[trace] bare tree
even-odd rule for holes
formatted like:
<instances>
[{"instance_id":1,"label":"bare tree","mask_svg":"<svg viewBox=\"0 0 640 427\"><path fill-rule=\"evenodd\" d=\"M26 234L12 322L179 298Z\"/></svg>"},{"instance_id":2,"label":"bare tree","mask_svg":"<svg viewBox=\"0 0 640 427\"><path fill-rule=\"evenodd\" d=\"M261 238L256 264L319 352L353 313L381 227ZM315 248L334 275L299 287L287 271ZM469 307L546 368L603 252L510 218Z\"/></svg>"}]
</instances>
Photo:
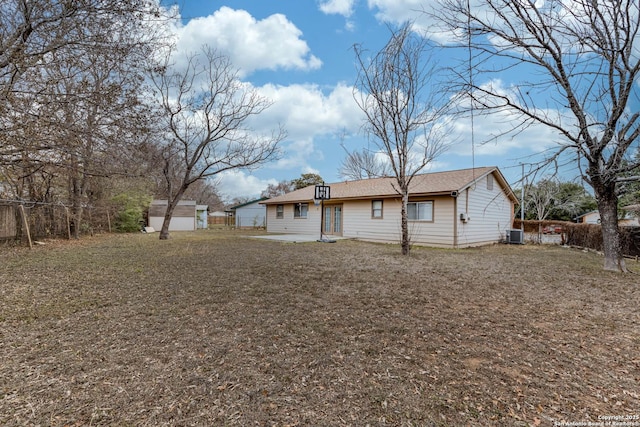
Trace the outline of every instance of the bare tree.
<instances>
[{"instance_id":1,"label":"bare tree","mask_svg":"<svg viewBox=\"0 0 640 427\"><path fill-rule=\"evenodd\" d=\"M389 163L384 161L377 157L376 153L364 148L351 152L347 151L347 157L343 160L339 169L339 175L343 178L350 180L358 180L389 176L391 172L389 167Z\"/></svg>"},{"instance_id":2,"label":"bare tree","mask_svg":"<svg viewBox=\"0 0 640 427\"><path fill-rule=\"evenodd\" d=\"M6 102L0 102L0 174L13 184L14 196L42 203L63 203L71 208L74 236L79 236L84 211L102 197L108 198L108 178L115 174L132 174L126 157L133 145L138 146L145 137L147 112L143 103L144 78L143 59L149 56L159 38L148 24L151 18L158 21L169 19L160 15L160 8L146 0L89 0L85 1L39 0L28 1L8 0L0 3L0 97Z\"/></svg>"},{"instance_id":3,"label":"bare tree","mask_svg":"<svg viewBox=\"0 0 640 427\"><path fill-rule=\"evenodd\" d=\"M164 171L167 186L168 204L159 239L169 239L169 224L175 208L189 187L195 182L204 178L214 176L224 171L241 168L252 168L274 159L278 154L277 147L286 135L281 127L267 135L259 135L248 128L250 119L266 110L272 104L255 90L247 87L238 78L238 71L234 69L228 58L207 47L203 47L201 52L188 55L186 69L182 71L172 71L168 61L162 66L156 67L153 79L161 99L162 116L166 124L162 138L165 142L163 147Z\"/></svg>"},{"instance_id":4,"label":"bare tree","mask_svg":"<svg viewBox=\"0 0 640 427\"><path fill-rule=\"evenodd\" d=\"M217 187L218 183L217 180L205 179L194 182L185 193L184 197L192 200L196 200L198 203L208 205L209 212L210 211L224 210L224 203L218 191Z\"/></svg>"},{"instance_id":5,"label":"bare tree","mask_svg":"<svg viewBox=\"0 0 640 427\"><path fill-rule=\"evenodd\" d=\"M324 183L324 179L320 175L313 173L303 173L300 177L292 180L291 184L294 190L301 189L313 185L319 185Z\"/></svg>"},{"instance_id":6,"label":"bare tree","mask_svg":"<svg viewBox=\"0 0 640 427\"><path fill-rule=\"evenodd\" d=\"M406 255L410 250L410 243L407 208L409 200L409 190L412 179L440 154L446 148L439 121L445 115L447 103L437 97L438 92L432 84L436 69L427 54L429 46L427 41L412 31L412 23L407 23L393 32L385 47L369 60L369 54L359 45L354 46L358 68L354 92L355 100L366 116L365 130L371 135L375 145L388 157L390 168L395 178L394 188L402 198L401 219L401 239L402 253Z\"/></svg>"},{"instance_id":7,"label":"bare tree","mask_svg":"<svg viewBox=\"0 0 640 427\"><path fill-rule=\"evenodd\" d=\"M57 0L3 0L0 4L0 95L8 97L19 84L26 71L43 67L45 62L55 61L57 57L56 53L63 48L73 46L79 48L122 45L120 35L131 36L131 31L139 32L150 17L157 21L162 20L159 6L147 0L91 0L79 1ZM144 30L149 35L150 26L146 26ZM113 25L119 21L121 25Z\"/></svg>"},{"instance_id":8,"label":"bare tree","mask_svg":"<svg viewBox=\"0 0 640 427\"><path fill-rule=\"evenodd\" d=\"M529 206L529 211L533 210L536 216L536 219L541 221L547 219L552 210L556 206L555 202L559 193L559 183L552 179L540 180L537 185L531 185L527 186L525 191L526 197L525 203Z\"/></svg>"},{"instance_id":9,"label":"bare tree","mask_svg":"<svg viewBox=\"0 0 640 427\"><path fill-rule=\"evenodd\" d=\"M283 180L275 184L269 184L266 189L261 192L261 197L273 198L290 192L296 190L292 182L288 180Z\"/></svg>"},{"instance_id":10,"label":"bare tree","mask_svg":"<svg viewBox=\"0 0 640 427\"><path fill-rule=\"evenodd\" d=\"M587 211L593 210L593 197L587 193L581 185L571 182L561 182L552 177L542 179L536 184L525 186L525 200L526 210L530 213L529 218L534 218L538 220L553 219L572 220L578 215Z\"/></svg>"},{"instance_id":11,"label":"bare tree","mask_svg":"<svg viewBox=\"0 0 640 427\"><path fill-rule=\"evenodd\" d=\"M514 131L518 132L533 124L545 126L559 134L557 147L541 162L541 166L569 160L574 162L584 180L593 187L601 217L605 270L626 271L619 235L616 189L621 180L638 180L638 176L622 178L623 174L640 166L639 160L629 158L640 137L640 112L630 104L638 99L640 4L635 0L554 0L542 2L502 0L478 0L471 8L469 0L439 0L435 15L452 34L466 28L468 37L462 45L469 48L474 79L461 75L461 91L472 98L474 104L485 112L509 112ZM507 71L525 76L508 89L480 80L484 76L493 77Z\"/></svg>"}]
</instances>

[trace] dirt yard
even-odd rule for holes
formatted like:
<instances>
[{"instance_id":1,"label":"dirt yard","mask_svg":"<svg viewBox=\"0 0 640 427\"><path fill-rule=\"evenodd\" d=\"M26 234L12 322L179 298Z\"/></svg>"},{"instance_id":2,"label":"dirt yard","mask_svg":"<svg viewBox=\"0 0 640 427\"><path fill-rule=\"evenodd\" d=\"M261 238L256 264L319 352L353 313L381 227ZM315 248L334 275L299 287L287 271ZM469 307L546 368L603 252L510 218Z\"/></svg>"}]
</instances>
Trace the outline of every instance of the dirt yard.
<instances>
[{"instance_id":1,"label":"dirt yard","mask_svg":"<svg viewBox=\"0 0 640 427\"><path fill-rule=\"evenodd\" d=\"M610 421L640 426L640 264L628 261L635 274L622 275L603 271L601 256L561 247L496 245L479 249L449 250L414 248L410 257L402 257L398 246L342 240L335 243L288 243L247 238L243 232L206 231L173 235L171 241L159 241L157 235L100 236L75 242L53 242L30 249L0 247L0 426L82 426L515 426L604 425Z\"/></svg>"}]
</instances>

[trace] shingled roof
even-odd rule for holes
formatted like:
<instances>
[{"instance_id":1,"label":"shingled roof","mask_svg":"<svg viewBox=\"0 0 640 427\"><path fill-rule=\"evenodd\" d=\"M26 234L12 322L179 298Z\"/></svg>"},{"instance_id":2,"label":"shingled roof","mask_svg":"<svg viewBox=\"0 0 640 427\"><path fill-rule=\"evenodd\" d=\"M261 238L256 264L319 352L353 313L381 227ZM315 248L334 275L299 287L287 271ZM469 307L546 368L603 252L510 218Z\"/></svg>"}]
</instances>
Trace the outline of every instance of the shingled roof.
<instances>
[{"instance_id":1,"label":"shingled roof","mask_svg":"<svg viewBox=\"0 0 640 427\"><path fill-rule=\"evenodd\" d=\"M506 181L497 167L482 167L452 171L438 172L416 175L410 184L410 194L413 196L449 194L453 191L462 191L478 180L493 172L502 186L507 189L508 196L515 201L515 197ZM367 199L378 198L398 197L398 192L393 188L397 180L393 177L386 177L352 181L348 181L326 184L331 187L331 200ZM313 201L315 186L312 185L301 189L263 201L262 204L280 204Z\"/></svg>"}]
</instances>

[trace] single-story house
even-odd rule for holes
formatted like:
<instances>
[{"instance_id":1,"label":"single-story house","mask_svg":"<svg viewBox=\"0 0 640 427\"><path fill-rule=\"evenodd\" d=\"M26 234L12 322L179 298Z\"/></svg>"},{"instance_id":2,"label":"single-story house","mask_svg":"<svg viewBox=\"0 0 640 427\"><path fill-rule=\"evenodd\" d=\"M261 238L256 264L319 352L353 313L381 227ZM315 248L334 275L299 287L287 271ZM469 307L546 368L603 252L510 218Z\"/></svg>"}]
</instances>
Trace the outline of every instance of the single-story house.
<instances>
[{"instance_id":1,"label":"single-story house","mask_svg":"<svg viewBox=\"0 0 640 427\"><path fill-rule=\"evenodd\" d=\"M253 228L266 227L266 207L260 203L268 198L261 198L254 200L242 204L231 207L230 210L234 213L235 221L235 228Z\"/></svg>"},{"instance_id":2,"label":"single-story house","mask_svg":"<svg viewBox=\"0 0 640 427\"><path fill-rule=\"evenodd\" d=\"M512 227L514 216L514 205L518 201L506 180L497 167L476 168L416 175L411 183L408 209L410 240L412 244L452 248L477 246L501 241ZM331 198L322 202L314 200L315 186L311 186L260 202L267 208L267 231L272 233L315 234L332 235L378 242L400 243L401 237L401 198L395 189L395 178L386 177L329 184ZM320 212L323 204L325 212Z\"/></svg>"},{"instance_id":3,"label":"single-story house","mask_svg":"<svg viewBox=\"0 0 640 427\"><path fill-rule=\"evenodd\" d=\"M618 221L618 226L640 226L640 221L638 217L640 213L640 211L638 208L639 205L631 205L620 208L624 211L623 215ZM601 224L600 214L598 210L594 210L577 217L575 221L579 223L596 224Z\"/></svg>"},{"instance_id":4,"label":"single-story house","mask_svg":"<svg viewBox=\"0 0 640 427\"><path fill-rule=\"evenodd\" d=\"M180 200L174 210L172 218L169 225L169 231L193 231L199 228L206 228L207 205L197 205L196 201L188 200ZM149 208L148 222L148 226L156 230L161 230L168 204L168 200L153 200Z\"/></svg>"},{"instance_id":5,"label":"single-story house","mask_svg":"<svg viewBox=\"0 0 640 427\"><path fill-rule=\"evenodd\" d=\"M598 210L594 210L586 213L575 218L576 222L580 223L591 224L600 224L600 215Z\"/></svg>"}]
</instances>

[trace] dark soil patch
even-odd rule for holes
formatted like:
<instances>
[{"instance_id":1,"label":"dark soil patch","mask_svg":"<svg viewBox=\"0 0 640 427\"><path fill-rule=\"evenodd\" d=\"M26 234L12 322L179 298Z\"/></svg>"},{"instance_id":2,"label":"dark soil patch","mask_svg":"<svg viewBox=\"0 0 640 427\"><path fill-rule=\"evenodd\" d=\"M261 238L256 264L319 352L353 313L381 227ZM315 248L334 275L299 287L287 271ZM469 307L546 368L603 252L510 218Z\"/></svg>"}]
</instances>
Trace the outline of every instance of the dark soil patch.
<instances>
[{"instance_id":1,"label":"dark soil patch","mask_svg":"<svg viewBox=\"0 0 640 427\"><path fill-rule=\"evenodd\" d=\"M168 241L159 241L156 235L100 236L69 245L59 243L27 249L0 248L0 426L126 425L331 426L530 425L599 422L605 415L639 422L640 408L640 286L638 263L628 262L635 274L604 273L599 255L557 247L495 245L478 249L450 250L415 248L409 257L401 257L399 247L342 240L334 244L311 243L297 244L246 238L241 232L210 231L178 234Z\"/></svg>"}]
</instances>

